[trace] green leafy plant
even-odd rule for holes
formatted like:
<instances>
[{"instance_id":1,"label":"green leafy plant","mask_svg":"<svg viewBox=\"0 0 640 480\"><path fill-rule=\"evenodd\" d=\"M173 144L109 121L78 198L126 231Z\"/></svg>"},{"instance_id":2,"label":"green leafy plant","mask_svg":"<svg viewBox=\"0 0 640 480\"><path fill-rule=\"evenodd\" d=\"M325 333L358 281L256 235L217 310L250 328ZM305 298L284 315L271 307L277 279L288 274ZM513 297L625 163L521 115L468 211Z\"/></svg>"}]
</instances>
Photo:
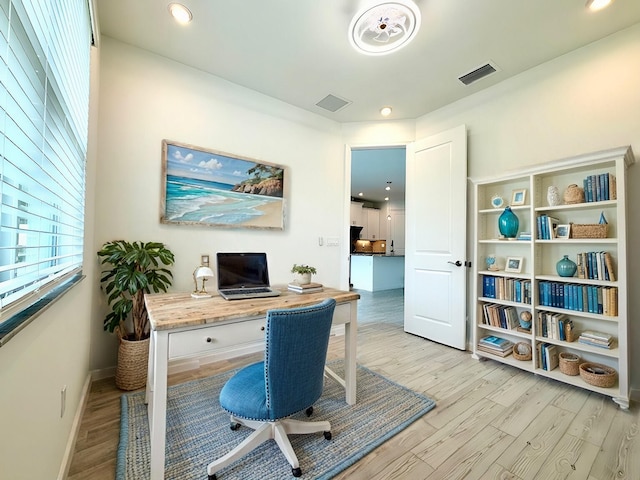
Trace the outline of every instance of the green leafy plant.
<instances>
[{"instance_id":1,"label":"green leafy plant","mask_svg":"<svg viewBox=\"0 0 640 480\"><path fill-rule=\"evenodd\" d=\"M306 265L300 265L294 264L291 270L292 273L303 274L308 273L312 274L316 274L317 272L316 268Z\"/></svg>"},{"instance_id":2,"label":"green leafy plant","mask_svg":"<svg viewBox=\"0 0 640 480\"><path fill-rule=\"evenodd\" d=\"M97 253L101 260L101 264L111 266L108 270L103 271L100 280L106 294L111 310L104 319L104 329L130 340L141 340L149 336L149 321L144 299L145 293L152 293L166 292L172 281L172 272L164 266L171 266L174 262L174 255L163 243L155 242L128 242L123 240L107 241ZM128 332L125 321L130 317L133 324L133 332Z\"/></svg>"}]
</instances>

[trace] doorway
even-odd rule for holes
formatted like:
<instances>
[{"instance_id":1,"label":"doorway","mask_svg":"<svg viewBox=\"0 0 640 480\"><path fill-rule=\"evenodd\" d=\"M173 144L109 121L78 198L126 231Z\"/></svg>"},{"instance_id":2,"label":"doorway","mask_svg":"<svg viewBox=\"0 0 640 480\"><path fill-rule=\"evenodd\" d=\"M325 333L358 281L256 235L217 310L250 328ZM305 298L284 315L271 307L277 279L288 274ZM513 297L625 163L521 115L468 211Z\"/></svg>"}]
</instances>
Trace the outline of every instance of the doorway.
<instances>
[{"instance_id":1,"label":"doorway","mask_svg":"<svg viewBox=\"0 0 640 480\"><path fill-rule=\"evenodd\" d=\"M406 168L406 147L402 145L359 148L351 148L350 233L359 232L350 246L349 279L350 287L362 291L372 292L404 288L404 223Z\"/></svg>"}]
</instances>

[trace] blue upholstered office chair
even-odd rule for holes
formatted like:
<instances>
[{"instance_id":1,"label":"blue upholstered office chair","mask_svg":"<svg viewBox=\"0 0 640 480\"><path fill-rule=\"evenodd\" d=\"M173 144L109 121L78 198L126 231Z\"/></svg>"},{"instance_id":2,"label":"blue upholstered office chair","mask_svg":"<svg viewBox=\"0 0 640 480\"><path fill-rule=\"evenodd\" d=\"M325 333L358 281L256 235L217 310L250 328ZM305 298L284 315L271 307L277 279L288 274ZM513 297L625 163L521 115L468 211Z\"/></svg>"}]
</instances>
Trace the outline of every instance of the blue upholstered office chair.
<instances>
[{"instance_id":1,"label":"blue upholstered office chair","mask_svg":"<svg viewBox=\"0 0 640 480\"><path fill-rule=\"evenodd\" d=\"M230 452L207 466L209 480L215 480L218 471L242 457L269 439L274 439L290 464L294 477L302 475L298 460L287 435L323 432L325 439L331 440L330 425L329 421L307 422L286 418L304 409L309 417L313 410L312 406L320 397L323 391L324 369L333 314L336 302L331 298L313 306L288 309L276 309L268 311L266 321L265 360L245 367L235 374L223 387L220 394L220 405L231 414L231 429L236 431L242 424L251 428L255 431Z\"/></svg>"}]
</instances>

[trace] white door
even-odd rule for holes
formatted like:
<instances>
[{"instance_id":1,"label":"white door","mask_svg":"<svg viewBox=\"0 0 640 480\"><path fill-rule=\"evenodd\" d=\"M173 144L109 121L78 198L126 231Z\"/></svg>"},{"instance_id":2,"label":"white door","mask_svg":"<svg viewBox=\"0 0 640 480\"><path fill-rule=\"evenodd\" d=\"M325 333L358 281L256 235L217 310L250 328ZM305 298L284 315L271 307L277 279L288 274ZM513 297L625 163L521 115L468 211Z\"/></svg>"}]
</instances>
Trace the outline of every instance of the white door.
<instances>
[{"instance_id":1,"label":"white door","mask_svg":"<svg viewBox=\"0 0 640 480\"><path fill-rule=\"evenodd\" d=\"M466 349L466 279L467 275L466 242L466 187L467 165L466 127L463 125L434 136L407 145L406 194L405 303L404 331L459 349Z\"/></svg>"}]
</instances>

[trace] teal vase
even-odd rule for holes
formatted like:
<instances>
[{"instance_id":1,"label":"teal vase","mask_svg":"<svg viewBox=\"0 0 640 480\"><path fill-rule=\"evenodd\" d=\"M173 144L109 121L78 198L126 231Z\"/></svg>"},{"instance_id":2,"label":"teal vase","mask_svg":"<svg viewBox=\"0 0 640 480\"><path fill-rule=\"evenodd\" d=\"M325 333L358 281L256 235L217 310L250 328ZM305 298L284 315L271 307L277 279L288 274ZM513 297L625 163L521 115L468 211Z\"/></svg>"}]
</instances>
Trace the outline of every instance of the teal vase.
<instances>
[{"instance_id":1,"label":"teal vase","mask_svg":"<svg viewBox=\"0 0 640 480\"><path fill-rule=\"evenodd\" d=\"M519 226L519 220L515 213L514 214L510 207L506 207L502 214L500 216L498 220L498 225L499 231L501 235L507 238L515 238L517 234Z\"/></svg>"},{"instance_id":2,"label":"teal vase","mask_svg":"<svg viewBox=\"0 0 640 480\"><path fill-rule=\"evenodd\" d=\"M576 263L569 259L568 255L564 255L562 259L556 263L556 269L559 276L564 277L573 277L577 271L577 267Z\"/></svg>"}]
</instances>

